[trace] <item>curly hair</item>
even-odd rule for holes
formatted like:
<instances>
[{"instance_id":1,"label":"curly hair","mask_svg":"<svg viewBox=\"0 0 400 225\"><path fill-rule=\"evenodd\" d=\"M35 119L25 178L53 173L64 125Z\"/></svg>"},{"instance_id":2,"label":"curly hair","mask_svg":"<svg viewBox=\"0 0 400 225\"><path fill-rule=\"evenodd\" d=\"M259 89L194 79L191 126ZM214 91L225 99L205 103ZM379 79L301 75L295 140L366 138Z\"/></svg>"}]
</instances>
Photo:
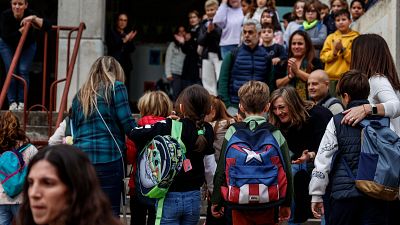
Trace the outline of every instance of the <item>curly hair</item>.
<instances>
[{"instance_id":1,"label":"curly hair","mask_svg":"<svg viewBox=\"0 0 400 225\"><path fill-rule=\"evenodd\" d=\"M0 118L0 153L1 153L7 150L17 147L18 144L22 142L24 144L29 143L30 141L21 127L18 119L12 112L8 111L1 115Z\"/></svg>"}]
</instances>

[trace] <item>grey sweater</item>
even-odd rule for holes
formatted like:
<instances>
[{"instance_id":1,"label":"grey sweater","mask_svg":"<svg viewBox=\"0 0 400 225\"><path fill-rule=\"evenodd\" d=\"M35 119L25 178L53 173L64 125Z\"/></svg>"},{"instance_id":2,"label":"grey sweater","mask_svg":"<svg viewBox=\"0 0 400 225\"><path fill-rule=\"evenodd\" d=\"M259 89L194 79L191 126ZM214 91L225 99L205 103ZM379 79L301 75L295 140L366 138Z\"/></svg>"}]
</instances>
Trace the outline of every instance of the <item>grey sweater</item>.
<instances>
[{"instance_id":1,"label":"grey sweater","mask_svg":"<svg viewBox=\"0 0 400 225\"><path fill-rule=\"evenodd\" d=\"M167 77L173 75L171 74L177 75L181 75L182 73L183 63L185 58L185 54L182 52L181 48L177 46L174 42L171 42L168 47L166 52L165 65L165 73Z\"/></svg>"}]
</instances>

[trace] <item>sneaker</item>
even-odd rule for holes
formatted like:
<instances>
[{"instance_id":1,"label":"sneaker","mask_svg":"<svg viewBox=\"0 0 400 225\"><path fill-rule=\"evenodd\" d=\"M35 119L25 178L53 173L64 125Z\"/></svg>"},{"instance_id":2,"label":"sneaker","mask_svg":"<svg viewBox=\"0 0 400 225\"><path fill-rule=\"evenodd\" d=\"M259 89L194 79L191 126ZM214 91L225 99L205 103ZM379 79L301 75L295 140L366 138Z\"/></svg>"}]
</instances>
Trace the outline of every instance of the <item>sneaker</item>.
<instances>
[{"instance_id":1,"label":"sneaker","mask_svg":"<svg viewBox=\"0 0 400 225\"><path fill-rule=\"evenodd\" d=\"M18 103L17 111L18 110L19 111L23 111L24 109L24 103L20 103L22 102Z\"/></svg>"},{"instance_id":2,"label":"sneaker","mask_svg":"<svg viewBox=\"0 0 400 225\"><path fill-rule=\"evenodd\" d=\"M14 102L10 104L9 109L11 111L16 111L18 108L18 104L15 102Z\"/></svg>"}]
</instances>

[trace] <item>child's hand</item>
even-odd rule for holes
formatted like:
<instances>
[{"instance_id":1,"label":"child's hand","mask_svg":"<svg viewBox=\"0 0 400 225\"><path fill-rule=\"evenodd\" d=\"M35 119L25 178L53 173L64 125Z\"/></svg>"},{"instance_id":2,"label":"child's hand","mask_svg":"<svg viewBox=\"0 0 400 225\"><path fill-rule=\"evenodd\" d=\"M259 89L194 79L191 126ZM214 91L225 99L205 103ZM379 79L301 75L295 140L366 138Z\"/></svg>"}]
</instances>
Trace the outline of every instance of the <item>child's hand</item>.
<instances>
[{"instance_id":1,"label":"child's hand","mask_svg":"<svg viewBox=\"0 0 400 225\"><path fill-rule=\"evenodd\" d=\"M272 59L272 63L274 66L278 64L281 60L281 59L277 57Z\"/></svg>"},{"instance_id":2,"label":"child's hand","mask_svg":"<svg viewBox=\"0 0 400 225\"><path fill-rule=\"evenodd\" d=\"M185 42L185 38L182 36L175 34L174 36L176 41L181 44L183 44Z\"/></svg>"},{"instance_id":3,"label":"child's hand","mask_svg":"<svg viewBox=\"0 0 400 225\"><path fill-rule=\"evenodd\" d=\"M211 208L211 212L214 217L217 218L221 218L224 214L224 207L222 207L218 210L217 211L218 205L216 204L212 204Z\"/></svg>"},{"instance_id":4,"label":"child's hand","mask_svg":"<svg viewBox=\"0 0 400 225\"><path fill-rule=\"evenodd\" d=\"M314 217L318 219L322 217L323 214L324 216L324 209L323 202L312 202L311 205L311 210L314 216Z\"/></svg>"},{"instance_id":5,"label":"child's hand","mask_svg":"<svg viewBox=\"0 0 400 225\"><path fill-rule=\"evenodd\" d=\"M212 32L215 28L215 25L211 22L210 22L207 28L207 33L208 33Z\"/></svg>"},{"instance_id":6,"label":"child's hand","mask_svg":"<svg viewBox=\"0 0 400 225\"><path fill-rule=\"evenodd\" d=\"M292 164L301 164L305 162L309 161L310 157L308 150L304 150L301 156L302 157L297 158L299 159L293 160L292 159Z\"/></svg>"},{"instance_id":7,"label":"child's hand","mask_svg":"<svg viewBox=\"0 0 400 225\"><path fill-rule=\"evenodd\" d=\"M336 51L340 51L343 47L343 45L341 39L337 39L339 40L334 40L333 43L334 47Z\"/></svg>"},{"instance_id":8,"label":"child's hand","mask_svg":"<svg viewBox=\"0 0 400 225\"><path fill-rule=\"evenodd\" d=\"M279 212L279 222L281 222L289 220L291 214L291 210L290 207L285 206L281 206L283 207L280 207Z\"/></svg>"}]
</instances>

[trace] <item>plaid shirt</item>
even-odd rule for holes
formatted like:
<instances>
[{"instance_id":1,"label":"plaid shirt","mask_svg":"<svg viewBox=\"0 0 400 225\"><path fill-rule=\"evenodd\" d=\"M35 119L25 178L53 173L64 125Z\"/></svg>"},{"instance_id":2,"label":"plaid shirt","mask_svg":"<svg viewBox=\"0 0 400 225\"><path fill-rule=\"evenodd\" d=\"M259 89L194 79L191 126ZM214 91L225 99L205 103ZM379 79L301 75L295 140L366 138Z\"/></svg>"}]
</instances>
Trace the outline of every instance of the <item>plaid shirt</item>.
<instances>
[{"instance_id":1,"label":"plaid shirt","mask_svg":"<svg viewBox=\"0 0 400 225\"><path fill-rule=\"evenodd\" d=\"M72 116L74 135L74 145L79 148L87 154L92 163L103 163L115 161L121 158L119 150L96 109L94 107L92 114L85 119L82 107L76 95L72 104ZM107 104L104 98L100 96L97 99L97 104L99 111L117 142L119 147L123 153L125 150L125 134L130 132L136 125L136 123L132 116L131 111L129 107L127 93L125 85L121 82L117 81L114 85L114 93L112 92L110 104Z\"/></svg>"}]
</instances>

